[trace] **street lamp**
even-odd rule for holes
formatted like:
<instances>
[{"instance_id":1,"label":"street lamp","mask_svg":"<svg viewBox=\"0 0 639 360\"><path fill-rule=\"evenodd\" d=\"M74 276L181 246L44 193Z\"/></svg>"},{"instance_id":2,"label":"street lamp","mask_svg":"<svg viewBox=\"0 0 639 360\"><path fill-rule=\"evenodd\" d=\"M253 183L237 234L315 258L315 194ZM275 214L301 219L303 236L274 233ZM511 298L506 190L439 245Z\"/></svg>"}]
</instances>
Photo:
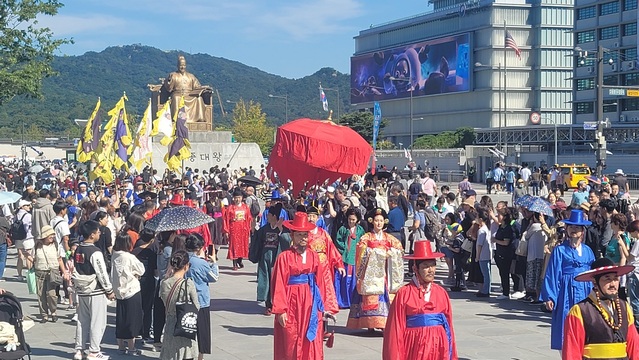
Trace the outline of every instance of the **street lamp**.
<instances>
[{"instance_id":1,"label":"street lamp","mask_svg":"<svg viewBox=\"0 0 639 360\"><path fill-rule=\"evenodd\" d=\"M412 150L413 142L413 94L414 88L411 83L410 86L410 138L410 147ZM391 77L387 78L392 81L405 82L410 82L410 78L403 77L401 78Z\"/></svg>"},{"instance_id":2,"label":"street lamp","mask_svg":"<svg viewBox=\"0 0 639 360\"><path fill-rule=\"evenodd\" d=\"M284 99L285 101L285 123L289 122L288 121L288 95L277 95L269 94L268 96L271 98L275 98Z\"/></svg>"},{"instance_id":3,"label":"street lamp","mask_svg":"<svg viewBox=\"0 0 639 360\"><path fill-rule=\"evenodd\" d=\"M326 88L321 86L321 81L320 84L319 89L324 90L333 91L337 92L337 116L336 123L339 123L340 115L340 97L339 88Z\"/></svg>"},{"instance_id":4,"label":"street lamp","mask_svg":"<svg viewBox=\"0 0 639 360\"><path fill-rule=\"evenodd\" d=\"M557 124L558 126L556 119L552 119L548 117L543 117L540 119L546 120L546 124L548 124L548 121L551 120L553 125L554 125L554 164L558 164L558 135Z\"/></svg>"}]
</instances>

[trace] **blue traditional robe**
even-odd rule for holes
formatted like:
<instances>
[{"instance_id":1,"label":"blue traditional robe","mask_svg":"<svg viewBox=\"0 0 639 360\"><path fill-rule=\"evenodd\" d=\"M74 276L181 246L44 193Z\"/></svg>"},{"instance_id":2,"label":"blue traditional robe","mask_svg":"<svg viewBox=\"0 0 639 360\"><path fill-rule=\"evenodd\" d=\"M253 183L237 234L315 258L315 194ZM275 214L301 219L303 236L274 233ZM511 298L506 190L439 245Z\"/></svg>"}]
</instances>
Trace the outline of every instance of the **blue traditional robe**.
<instances>
[{"instance_id":1,"label":"blue traditional robe","mask_svg":"<svg viewBox=\"0 0 639 360\"><path fill-rule=\"evenodd\" d=\"M579 273L590 270L590 264L595 260L593 252L588 246L581 244L581 256L578 251L570 246L569 241L565 241L560 245L555 248L550 257L543 283L540 300L545 302L549 300L553 300L554 306L552 314L551 341L551 349L562 350L564 321L572 306L586 298L592 290L592 284L589 282L581 282L574 279Z\"/></svg>"}]
</instances>

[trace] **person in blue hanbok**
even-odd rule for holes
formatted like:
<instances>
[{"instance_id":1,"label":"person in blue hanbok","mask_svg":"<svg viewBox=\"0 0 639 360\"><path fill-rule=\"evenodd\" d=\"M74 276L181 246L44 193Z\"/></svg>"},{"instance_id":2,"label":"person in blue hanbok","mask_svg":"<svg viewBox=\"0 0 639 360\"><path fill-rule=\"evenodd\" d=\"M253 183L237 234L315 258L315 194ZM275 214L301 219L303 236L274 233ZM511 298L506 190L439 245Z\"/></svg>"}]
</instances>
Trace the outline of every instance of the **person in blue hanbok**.
<instances>
[{"instance_id":1,"label":"person in blue hanbok","mask_svg":"<svg viewBox=\"0 0 639 360\"><path fill-rule=\"evenodd\" d=\"M351 208L346 213L347 221L347 225L340 227L337 233L336 242L336 246L342 257L346 274L344 277L335 269L334 285L339 308L343 309L350 308L352 295L356 287L355 263L356 247L360 239L366 232L359 224L361 217L359 210Z\"/></svg>"},{"instance_id":2,"label":"person in blue hanbok","mask_svg":"<svg viewBox=\"0 0 639 360\"><path fill-rule=\"evenodd\" d=\"M550 257L544 279L540 298L545 304L548 310L552 310L551 349L562 350L564 321L571 307L588 296L592 288L592 283L576 281L574 276L590 269L590 265L595 259L594 254L590 248L582 244L585 228L592 223L584 219L583 212L579 210L572 210L570 218L562 221L566 224L568 239L554 249Z\"/></svg>"}]
</instances>

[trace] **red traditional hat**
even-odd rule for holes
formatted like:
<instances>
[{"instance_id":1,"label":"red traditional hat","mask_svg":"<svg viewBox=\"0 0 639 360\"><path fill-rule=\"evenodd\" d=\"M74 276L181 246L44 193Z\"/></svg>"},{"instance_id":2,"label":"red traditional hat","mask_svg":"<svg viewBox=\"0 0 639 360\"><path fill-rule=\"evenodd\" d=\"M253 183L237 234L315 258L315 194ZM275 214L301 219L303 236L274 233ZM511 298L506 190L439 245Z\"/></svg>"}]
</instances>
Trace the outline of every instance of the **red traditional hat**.
<instances>
[{"instance_id":1,"label":"red traditional hat","mask_svg":"<svg viewBox=\"0 0 639 360\"><path fill-rule=\"evenodd\" d=\"M296 212L293 221L288 220L283 222L283 226L287 228L292 231L296 231L307 232L312 230L316 228L314 224L308 221L307 213L302 212Z\"/></svg>"},{"instance_id":2,"label":"red traditional hat","mask_svg":"<svg viewBox=\"0 0 639 360\"><path fill-rule=\"evenodd\" d=\"M591 270L586 271L579 274L574 279L578 281L588 282L594 280L598 276L610 273L613 273L619 276L627 274L633 271L635 267L631 265L615 266L611 259L605 258L601 258L591 263Z\"/></svg>"},{"instance_id":3,"label":"red traditional hat","mask_svg":"<svg viewBox=\"0 0 639 360\"><path fill-rule=\"evenodd\" d=\"M184 201L181 195L179 194L174 194L170 202L171 204L176 206L180 206L184 205Z\"/></svg>"},{"instance_id":4,"label":"red traditional hat","mask_svg":"<svg viewBox=\"0 0 639 360\"><path fill-rule=\"evenodd\" d=\"M404 259L415 260L432 260L440 258L446 256L442 253L438 252L433 252L431 248L431 244L429 240L419 240L414 243L414 250L413 254L404 257Z\"/></svg>"}]
</instances>

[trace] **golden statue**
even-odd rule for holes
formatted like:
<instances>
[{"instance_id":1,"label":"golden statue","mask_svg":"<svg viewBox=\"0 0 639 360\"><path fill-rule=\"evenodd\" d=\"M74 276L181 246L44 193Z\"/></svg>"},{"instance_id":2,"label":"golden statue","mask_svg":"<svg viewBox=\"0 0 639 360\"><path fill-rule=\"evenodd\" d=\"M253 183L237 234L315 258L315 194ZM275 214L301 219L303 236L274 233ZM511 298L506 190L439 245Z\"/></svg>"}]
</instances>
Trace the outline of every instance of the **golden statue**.
<instances>
[{"instance_id":1,"label":"golden statue","mask_svg":"<svg viewBox=\"0 0 639 360\"><path fill-rule=\"evenodd\" d=\"M171 100L171 112L174 119L178 110L179 102L183 96L187 109L187 123L202 123L201 125L207 124L207 129L203 128L198 130L210 130L212 123L212 88L208 86L202 86L196 77L186 70L187 65L185 57L179 54L177 64L177 71L171 72L161 85L149 85L150 90L155 94L154 109L155 111L169 99Z\"/></svg>"}]
</instances>

